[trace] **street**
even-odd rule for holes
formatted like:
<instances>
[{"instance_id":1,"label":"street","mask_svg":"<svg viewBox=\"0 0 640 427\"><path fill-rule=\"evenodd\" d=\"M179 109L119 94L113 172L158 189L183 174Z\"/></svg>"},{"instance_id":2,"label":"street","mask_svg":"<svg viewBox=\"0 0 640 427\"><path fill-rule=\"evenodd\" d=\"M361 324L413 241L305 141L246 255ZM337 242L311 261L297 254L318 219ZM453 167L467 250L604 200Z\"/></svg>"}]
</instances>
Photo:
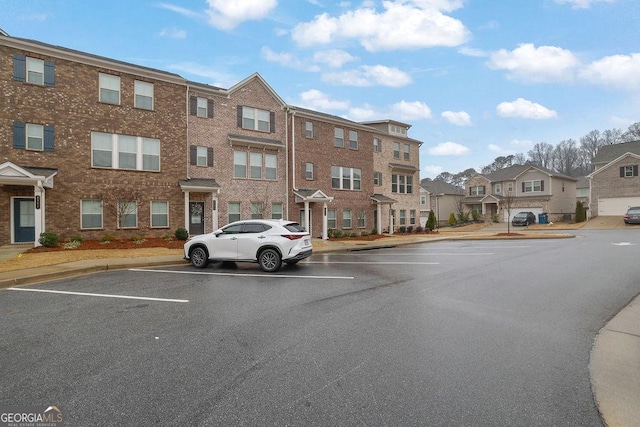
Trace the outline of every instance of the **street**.
<instances>
[{"instance_id":1,"label":"street","mask_svg":"<svg viewBox=\"0 0 640 427\"><path fill-rule=\"evenodd\" d=\"M186 266L108 272L0 291L0 395L2 404L57 404L69 425L427 425L431 426L496 425L602 425L590 387L589 359L594 337L607 321L640 292L640 271L637 266L640 234L626 230L576 230L576 239L447 241L366 251L317 255L273 274L263 273L257 264L213 265L201 270Z\"/></svg>"}]
</instances>

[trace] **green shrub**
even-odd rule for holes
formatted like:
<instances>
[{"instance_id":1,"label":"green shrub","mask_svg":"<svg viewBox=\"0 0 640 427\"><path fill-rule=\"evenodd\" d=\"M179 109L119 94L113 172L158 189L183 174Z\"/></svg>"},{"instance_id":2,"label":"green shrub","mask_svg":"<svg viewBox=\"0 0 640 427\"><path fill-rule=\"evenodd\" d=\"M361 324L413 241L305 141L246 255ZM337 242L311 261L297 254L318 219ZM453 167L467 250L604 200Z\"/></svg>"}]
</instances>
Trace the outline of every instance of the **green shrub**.
<instances>
[{"instance_id":1,"label":"green shrub","mask_svg":"<svg viewBox=\"0 0 640 427\"><path fill-rule=\"evenodd\" d=\"M437 228L437 220L434 212L433 211L429 211L429 213L428 218L426 223L426 227L429 231L433 230Z\"/></svg>"},{"instance_id":2,"label":"green shrub","mask_svg":"<svg viewBox=\"0 0 640 427\"><path fill-rule=\"evenodd\" d=\"M134 236L133 235L132 240L135 244L141 244L145 242L145 239L139 236Z\"/></svg>"},{"instance_id":3,"label":"green shrub","mask_svg":"<svg viewBox=\"0 0 640 427\"><path fill-rule=\"evenodd\" d=\"M377 235L378 233L378 232L377 228L374 227L371 232L372 235Z\"/></svg>"},{"instance_id":4,"label":"green shrub","mask_svg":"<svg viewBox=\"0 0 640 427\"><path fill-rule=\"evenodd\" d=\"M369 235L369 233L367 231L363 231L359 234L364 237L365 237Z\"/></svg>"},{"instance_id":5,"label":"green shrub","mask_svg":"<svg viewBox=\"0 0 640 427\"><path fill-rule=\"evenodd\" d=\"M333 237L337 238L341 238L343 236L343 232L340 230L336 229L335 231L334 229Z\"/></svg>"},{"instance_id":6,"label":"green shrub","mask_svg":"<svg viewBox=\"0 0 640 427\"><path fill-rule=\"evenodd\" d=\"M41 245L45 247L56 247L58 244L58 238L57 234L50 232L44 232L40 234L39 240L38 240Z\"/></svg>"},{"instance_id":7,"label":"green shrub","mask_svg":"<svg viewBox=\"0 0 640 427\"><path fill-rule=\"evenodd\" d=\"M349 237L354 238L358 236L356 232L351 232L349 235Z\"/></svg>"},{"instance_id":8,"label":"green shrub","mask_svg":"<svg viewBox=\"0 0 640 427\"><path fill-rule=\"evenodd\" d=\"M184 241L188 239L189 235L188 231L184 227L180 227L176 229L175 233L175 237L179 240L180 240Z\"/></svg>"},{"instance_id":9,"label":"green shrub","mask_svg":"<svg viewBox=\"0 0 640 427\"><path fill-rule=\"evenodd\" d=\"M481 216L480 212L473 210L471 213L473 221L479 221Z\"/></svg>"},{"instance_id":10,"label":"green shrub","mask_svg":"<svg viewBox=\"0 0 640 427\"><path fill-rule=\"evenodd\" d=\"M577 201L576 205L575 220L576 223L584 222L586 219L586 210L583 205L582 201Z\"/></svg>"},{"instance_id":11,"label":"green shrub","mask_svg":"<svg viewBox=\"0 0 640 427\"><path fill-rule=\"evenodd\" d=\"M457 223L456 217L454 213L452 212L449 217L448 222L449 225L452 226L456 225Z\"/></svg>"},{"instance_id":12,"label":"green shrub","mask_svg":"<svg viewBox=\"0 0 640 427\"><path fill-rule=\"evenodd\" d=\"M499 223L499 215L497 214L493 214L492 217L492 221L495 223Z\"/></svg>"},{"instance_id":13,"label":"green shrub","mask_svg":"<svg viewBox=\"0 0 640 427\"><path fill-rule=\"evenodd\" d=\"M81 236L77 235L75 236L73 236L70 241L73 242L79 242L79 243L83 242L83 238Z\"/></svg>"},{"instance_id":14,"label":"green shrub","mask_svg":"<svg viewBox=\"0 0 640 427\"><path fill-rule=\"evenodd\" d=\"M465 212L462 212L458 214L458 222L460 223L464 223L469 222L469 214Z\"/></svg>"},{"instance_id":15,"label":"green shrub","mask_svg":"<svg viewBox=\"0 0 640 427\"><path fill-rule=\"evenodd\" d=\"M115 237L114 237L110 235L104 235L101 240L101 244L107 244L115 240Z\"/></svg>"}]
</instances>

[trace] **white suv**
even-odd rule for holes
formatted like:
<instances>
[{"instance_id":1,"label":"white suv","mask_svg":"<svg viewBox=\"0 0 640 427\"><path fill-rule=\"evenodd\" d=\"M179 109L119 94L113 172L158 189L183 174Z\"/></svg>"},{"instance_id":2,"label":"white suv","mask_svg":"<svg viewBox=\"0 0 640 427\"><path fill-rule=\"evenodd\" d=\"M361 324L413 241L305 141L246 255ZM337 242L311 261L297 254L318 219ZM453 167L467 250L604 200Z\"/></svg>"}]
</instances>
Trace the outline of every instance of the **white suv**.
<instances>
[{"instance_id":1,"label":"white suv","mask_svg":"<svg viewBox=\"0 0 640 427\"><path fill-rule=\"evenodd\" d=\"M312 247L310 235L298 223L284 220L267 220L258 219L233 222L220 229L208 234L198 235L191 238L184 244L184 258L189 261L197 268L205 268L209 261L235 261L258 262L263 271L272 272L278 270L283 262L287 264L293 264L312 255Z\"/></svg>"}]
</instances>

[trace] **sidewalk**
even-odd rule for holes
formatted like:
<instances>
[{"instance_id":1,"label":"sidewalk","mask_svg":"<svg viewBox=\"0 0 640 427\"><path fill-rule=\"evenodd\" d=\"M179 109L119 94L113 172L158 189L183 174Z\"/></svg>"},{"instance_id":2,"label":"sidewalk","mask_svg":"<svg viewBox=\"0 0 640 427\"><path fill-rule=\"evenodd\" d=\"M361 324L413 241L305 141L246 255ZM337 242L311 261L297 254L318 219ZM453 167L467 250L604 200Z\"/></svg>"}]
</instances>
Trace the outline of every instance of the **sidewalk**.
<instances>
[{"instance_id":1,"label":"sidewalk","mask_svg":"<svg viewBox=\"0 0 640 427\"><path fill-rule=\"evenodd\" d=\"M596 403L607 427L640 426L640 295L633 301L606 324L596 337L591 355L590 368L592 387ZM169 265L186 265L181 255L170 255L159 257L122 258L109 258L86 260L16 271L0 272L0 289L15 286L25 285L101 271ZM378 240L366 241L356 240L330 241L313 239L314 254L334 252L366 250L437 241L459 239L495 239L497 234L508 231L505 223L490 225L474 231L447 229L437 234L417 235L393 235ZM523 238L546 238L573 237L556 228L552 230L539 225L527 228L521 227L511 227L511 232L528 234ZM31 246L15 246L0 247L0 261L18 256ZM608 223L594 224L586 223L585 228L615 228L620 225L613 220Z\"/></svg>"}]
</instances>

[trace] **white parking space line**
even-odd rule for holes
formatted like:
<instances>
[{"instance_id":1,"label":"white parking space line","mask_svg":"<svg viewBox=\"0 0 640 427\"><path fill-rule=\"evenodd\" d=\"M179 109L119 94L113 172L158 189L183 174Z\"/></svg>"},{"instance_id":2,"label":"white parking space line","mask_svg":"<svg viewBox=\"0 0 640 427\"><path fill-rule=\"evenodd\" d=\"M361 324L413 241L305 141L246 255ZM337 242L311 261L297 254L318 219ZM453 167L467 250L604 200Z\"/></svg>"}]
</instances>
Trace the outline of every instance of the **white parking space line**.
<instances>
[{"instance_id":1,"label":"white parking space line","mask_svg":"<svg viewBox=\"0 0 640 427\"><path fill-rule=\"evenodd\" d=\"M70 295L102 297L111 298L125 299L142 300L162 302L167 302L186 303L190 300L157 298L147 297L128 296L120 295L100 294L79 292L61 291L40 289L26 288L8 288L8 290L21 291L32 292L49 293Z\"/></svg>"},{"instance_id":2,"label":"white parking space line","mask_svg":"<svg viewBox=\"0 0 640 427\"><path fill-rule=\"evenodd\" d=\"M370 256L387 257L391 255L394 256L400 256L404 257L409 256L419 256L421 257L429 255L440 256L462 256L466 257L473 256L491 256L495 254L490 252L474 253L441 253L423 252L401 253L390 252L388 253L360 253L356 252L354 253L344 253L336 254L334 255L342 257L347 256L356 256L363 257Z\"/></svg>"},{"instance_id":3,"label":"white parking space line","mask_svg":"<svg viewBox=\"0 0 640 427\"><path fill-rule=\"evenodd\" d=\"M301 264L371 264L382 265L380 264L389 265L439 265L439 262L406 262L384 261L330 261L302 261Z\"/></svg>"},{"instance_id":4,"label":"white parking space line","mask_svg":"<svg viewBox=\"0 0 640 427\"><path fill-rule=\"evenodd\" d=\"M354 276L323 276L303 275L275 274L239 273L210 272L194 271L180 271L148 269L129 269L129 271L160 273L170 273L177 274L198 275L224 276L241 277L253 277L276 278L314 279L340 279L353 280Z\"/></svg>"}]
</instances>

